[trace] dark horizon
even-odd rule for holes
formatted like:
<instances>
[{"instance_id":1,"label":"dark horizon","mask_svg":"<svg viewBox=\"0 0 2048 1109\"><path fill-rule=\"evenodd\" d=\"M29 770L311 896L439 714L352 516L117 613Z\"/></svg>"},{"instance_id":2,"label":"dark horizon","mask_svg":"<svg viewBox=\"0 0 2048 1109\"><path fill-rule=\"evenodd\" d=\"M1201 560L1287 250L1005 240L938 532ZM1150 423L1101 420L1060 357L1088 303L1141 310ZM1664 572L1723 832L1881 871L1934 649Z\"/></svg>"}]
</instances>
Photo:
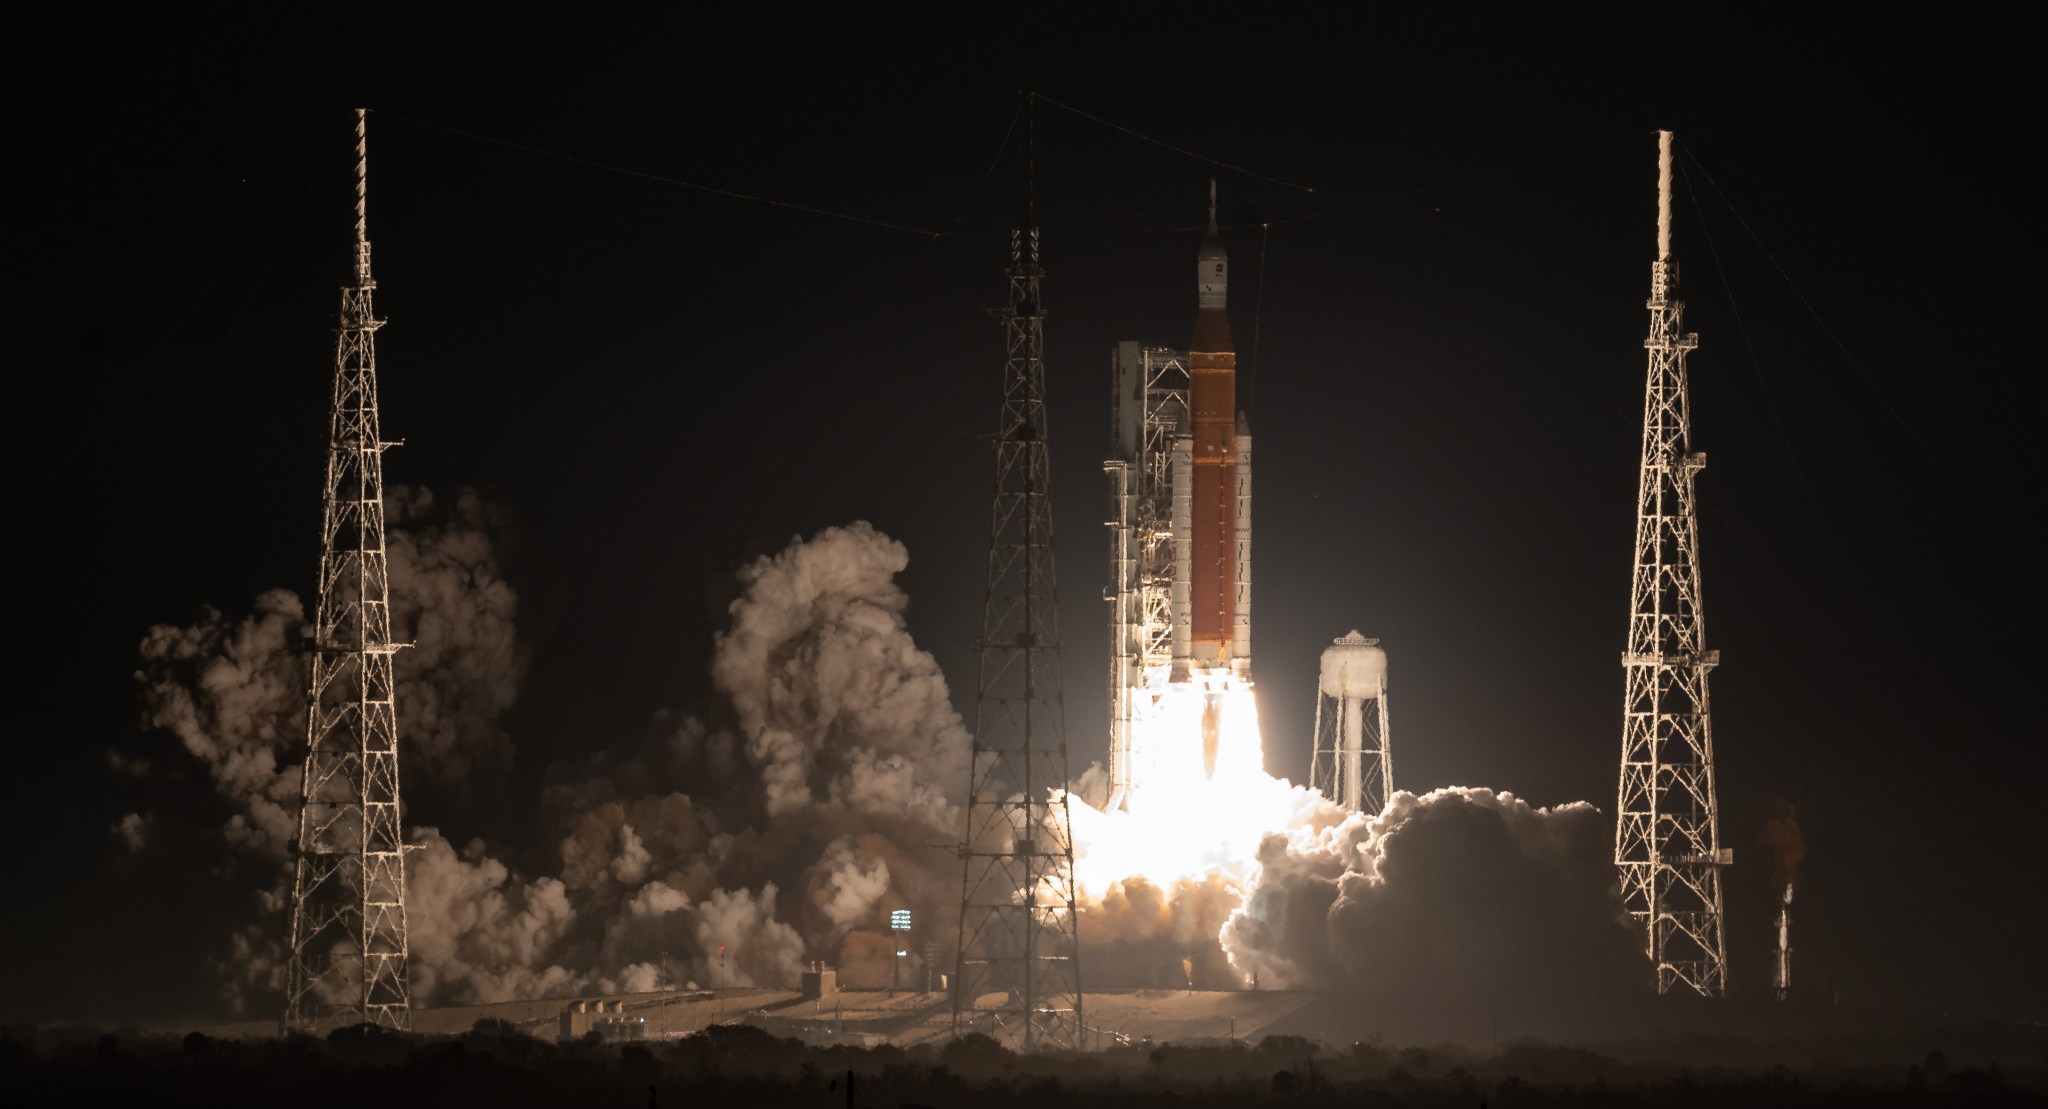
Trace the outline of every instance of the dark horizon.
<instances>
[{"instance_id":1,"label":"dark horizon","mask_svg":"<svg viewBox=\"0 0 2048 1109\"><path fill-rule=\"evenodd\" d=\"M1723 654L1713 683L1733 989L1763 991L1773 901L1763 828L1781 800L1797 806L1809 849L1794 920L1802 968L1851 1004L2040 1021L2041 971L2027 959L2043 889L2030 858L2035 719L2025 649L2042 604L2026 523L2042 500L2020 360L2031 282L2013 278L2033 226L2014 65L1995 28L1835 27L1753 41L1742 27L1552 22L1493 27L1321 14L1212 34L1124 12L1015 39L992 29L778 17L581 24L526 9L494 20L386 12L326 37L225 10L96 25L44 12L29 31L46 83L30 89L23 429L14 441L16 632L31 656L5 803L20 864L0 1018L124 1022L219 1016L209 961L227 957L225 922L246 917L207 781L136 726L137 641L210 605L239 616L265 588L312 588L336 287L348 276L348 178L338 130L366 103L378 300L387 476L448 501L474 487L488 505L531 666L504 724L518 753L503 779L411 796L408 818L532 867L553 845L539 815L550 770L643 738L659 711L699 705L738 565L822 529L864 519L908 546L909 627L970 715L1001 333L990 321L1023 174L1011 125L1034 90L1069 732L1076 774L1104 751L1103 485L1110 347L1123 338L1181 346L1195 319L1189 270L1219 177L1241 400L1257 439L1257 676L1269 771L1306 779L1316 654L1353 627L1387 645L1397 787L1490 786L1541 804L1613 804L1658 129L1673 128L1682 151L1676 243L1690 327L1709 642ZM146 807L163 821L155 854L126 855L108 826ZM860 218L844 219L687 188L676 180ZM108 752L153 760L146 780L111 772Z\"/></svg>"}]
</instances>

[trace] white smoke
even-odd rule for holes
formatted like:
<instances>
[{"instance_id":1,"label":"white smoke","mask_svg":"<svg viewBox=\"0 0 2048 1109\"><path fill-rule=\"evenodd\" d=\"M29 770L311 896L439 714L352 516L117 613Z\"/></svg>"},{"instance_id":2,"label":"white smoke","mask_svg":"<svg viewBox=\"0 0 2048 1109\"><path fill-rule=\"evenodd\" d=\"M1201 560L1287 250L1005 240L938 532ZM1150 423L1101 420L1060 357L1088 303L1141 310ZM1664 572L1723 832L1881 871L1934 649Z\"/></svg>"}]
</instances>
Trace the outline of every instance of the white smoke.
<instances>
[{"instance_id":1,"label":"white smoke","mask_svg":"<svg viewBox=\"0 0 2048 1109\"><path fill-rule=\"evenodd\" d=\"M466 960L457 995L485 1001L537 995L548 990L645 988L655 984L792 985L807 959L835 959L850 933L879 924L888 907L913 907L932 919L953 909L952 856L926 844L956 839L959 810L947 796L963 790L968 739L935 661L913 643L902 615L907 600L893 577L907 565L906 549L865 523L826 530L742 568L729 628L717 636L711 677L727 703L714 714L669 718L638 750L594 758L578 769L559 771L542 805L558 835L559 886L578 919L546 949L530 944L518 952L523 967L552 966L523 976L495 972L484 960ZM469 948L508 950L488 933L523 926L515 915L469 921Z\"/></svg>"},{"instance_id":2,"label":"white smoke","mask_svg":"<svg viewBox=\"0 0 2048 1109\"><path fill-rule=\"evenodd\" d=\"M486 845L475 840L460 854L433 828L418 828L412 838L422 848L408 855L407 907L412 983L416 1002L433 998L445 1003L476 1003L573 991L575 975L556 964L576 917L563 882L554 878L521 879L487 853Z\"/></svg>"},{"instance_id":3,"label":"white smoke","mask_svg":"<svg viewBox=\"0 0 2048 1109\"><path fill-rule=\"evenodd\" d=\"M808 889L813 905L834 927L844 930L872 920L875 907L890 888L890 874L886 861L858 851L853 836L840 836L827 845L825 854L813 867Z\"/></svg>"},{"instance_id":4,"label":"white smoke","mask_svg":"<svg viewBox=\"0 0 2048 1109\"><path fill-rule=\"evenodd\" d=\"M476 491L464 488L446 511L439 510L430 492L420 487L394 486L386 494L393 636L411 644L399 667L398 727L405 744L406 771L443 783L462 783L479 767L508 763L512 745L500 721L515 699L527 665L526 652L516 636L516 596L500 574L485 504Z\"/></svg>"},{"instance_id":5,"label":"white smoke","mask_svg":"<svg viewBox=\"0 0 2048 1109\"><path fill-rule=\"evenodd\" d=\"M482 501L466 489L448 512L439 512L427 491L395 486L387 492L389 531L387 545L394 640L416 644L396 665L399 734L404 738L408 779L458 784L480 765L503 764L511 746L498 720L512 702L526 663L514 629L515 597L499 576ZM235 620L208 606L193 625L155 625L140 646L144 728L168 730L209 773L216 792L236 808L222 831L230 846L251 855L281 859L295 830L309 676L302 643L310 631L306 604L290 590L274 589L257 596L249 615ZM119 772L135 761L115 753L109 763Z\"/></svg>"},{"instance_id":6,"label":"white smoke","mask_svg":"<svg viewBox=\"0 0 2048 1109\"><path fill-rule=\"evenodd\" d=\"M770 817L809 806L819 792L868 814L913 809L927 817L943 816L944 795L964 791L967 739L935 660L910 640L902 615L908 599L893 580L908 564L908 550L864 523L824 530L810 540L755 562L740 574L746 594L730 606L731 626L718 636L712 677L735 711L750 754L760 766L761 787ZM918 777L939 788L919 788Z\"/></svg>"},{"instance_id":7,"label":"white smoke","mask_svg":"<svg viewBox=\"0 0 2048 1109\"><path fill-rule=\"evenodd\" d=\"M406 864L414 1004L475 1003L687 984L792 985L807 959L833 959L895 907L909 907L940 928L957 901L957 863L935 843L956 839L968 741L936 662L910 640L895 575L908 564L905 548L864 523L828 530L743 568L729 629L717 637L712 677L726 703L687 717L661 716L647 742L554 770L541 802L557 861L550 874L523 875L480 840L458 849L435 828L417 826ZM423 492L392 496L393 619L419 646L399 657L401 733L423 776L459 777L510 752L499 718L514 696L525 659L514 634L515 598L498 573L480 503L467 493L444 515ZM294 822L304 721L303 605L288 591L272 591L239 622L210 610L191 628L154 628L144 643L145 724L171 730L235 809L227 834L242 851L281 862ZM281 954L274 918L243 929L230 961L229 992L245 999L277 986ZM284 907L282 870L259 903L270 914ZM137 816L114 829L131 842L147 836Z\"/></svg>"},{"instance_id":8,"label":"white smoke","mask_svg":"<svg viewBox=\"0 0 2048 1109\"><path fill-rule=\"evenodd\" d=\"M254 854L282 857L286 843L294 833L299 782L292 756L304 744L306 677L298 646L303 634L304 608L297 595L279 588L257 596L252 613L235 622L208 606L196 623L183 627L161 625L151 628L140 645L144 666L136 675L144 694L143 726L168 730L210 773L215 789L238 809L223 831L231 846Z\"/></svg>"},{"instance_id":9,"label":"white smoke","mask_svg":"<svg viewBox=\"0 0 2048 1109\"><path fill-rule=\"evenodd\" d=\"M156 820L153 814L130 813L125 815L111 827L110 831L130 853L140 853L146 850L156 831Z\"/></svg>"},{"instance_id":10,"label":"white smoke","mask_svg":"<svg viewBox=\"0 0 2048 1109\"><path fill-rule=\"evenodd\" d=\"M646 741L553 769L540 806L554 861L526 874L477 839L459 849L435 827L415 827L408 865L412 985L416 1005L474 1003L687 985L792 985L806 959L829 959L885 978L897 963L880 929L889 909L910 908L933 934L947 932L958 900L958 860L940 844L957 840L969 742L935 661L910 640L896 576L908 563L905 548L864 523L826 530L746 566L710 671L720 702L692 715L659 714ZM1511 795L1467 788L1395 796L1384 814L1346 819L1308 792L1273 782L1270 832L1236 869L1186 860L1149 878L1135 865L1091 889L1083 927L1087 980L1105 985L1338 987L1401 1004L1593 1004L1637 984L1643 956L1617 900L1603 819L1587 804L1535 809ZM209 609L191 627L155 627L143 641L144 724L167 731L234 810L222 833L244 855L282 863L297 798L297 757L304 740L304 605L289 591L269 591L240 619ZM481 504L467 493L444 514L421 492L393 497L393 606L402 634L420 645L398 660L409 774L459 778L510 753L500 717L513 700L525 661L514 631L515 598L498 573ZM222 961L231 993L244 998L277 989L282 867ZM1077 808L1075 830L1100 866L1130 846L1127 817ZM146 851L161 834L153 817L130 812L110 830L129 851ZM114 772L142 780L153 760L110 756ZM1167 857L1139 843L1135 861Z\"/></svg>"}]
</instances>

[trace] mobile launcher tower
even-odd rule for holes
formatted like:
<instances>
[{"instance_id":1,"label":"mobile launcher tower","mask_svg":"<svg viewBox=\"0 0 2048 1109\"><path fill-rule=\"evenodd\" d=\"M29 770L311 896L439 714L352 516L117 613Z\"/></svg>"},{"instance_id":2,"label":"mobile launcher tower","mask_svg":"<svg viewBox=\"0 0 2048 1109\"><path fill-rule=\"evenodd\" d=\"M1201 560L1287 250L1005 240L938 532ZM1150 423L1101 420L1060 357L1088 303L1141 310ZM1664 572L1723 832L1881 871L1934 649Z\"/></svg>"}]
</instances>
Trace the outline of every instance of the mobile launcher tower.
<instances>
[{"instance_id":1,"label":"mobile launcher tower","mask_svg":"<svg viewBox=\"0 0 2048 1109\"><path fill-rule=\"evenodd\" d=\"M1112 456L1105 464L1113 498L1110 527L1110 809L1130 809L1151 783L1180 778L1197 757L1204 776L1215 776L1226 703L1251 689L1251 435L1235 403L1235 353L1227 313L1228 261L1216 221L1215 186L1211 181L1208 230L1197 257L1198 313L1188 351L1123 342L1113 353ZM1201 697L1199 739L1168 721L1170 701Z\"/></svg>"}]
</instances>

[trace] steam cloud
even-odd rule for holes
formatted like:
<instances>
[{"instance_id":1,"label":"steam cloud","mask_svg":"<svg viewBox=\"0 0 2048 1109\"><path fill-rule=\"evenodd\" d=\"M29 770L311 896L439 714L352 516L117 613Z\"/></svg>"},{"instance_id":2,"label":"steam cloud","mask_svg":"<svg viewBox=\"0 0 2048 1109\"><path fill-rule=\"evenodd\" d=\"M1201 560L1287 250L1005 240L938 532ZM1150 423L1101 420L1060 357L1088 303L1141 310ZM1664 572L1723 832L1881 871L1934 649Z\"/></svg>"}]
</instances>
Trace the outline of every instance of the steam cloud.
<instances>
[{"instance_id":1,"label":"steam cloud","mask_svg":"<svg viewBox=\"0 0 2048 1109\"><path fill-rule=\"evenodd\" d=\"M523 875L478 839L459 846L435 827L415 826L407 881L415 1004L458 1004L683 985L792 985L804 961L867 952L863 932L890 908L909 907L939 933L957 905L957 864L939 844L956 839L968 741L936 662L913 644L902 616L908 600L893 579L909 562L904 546L860 523L827 530L743 568L729 628L718 636L711 675L722 702L702 714L659 717L647 740L552 772L541 806L554 846L554 874ZM400 657L398 698L408 774L454 780L511 752L499 719L515 697L525 658L514 633L515 598L498 573L483 505L467 492L444 514L424 491L402 490L389 497L394 627L418 647ZM168 731L235 810L222 833L240 855L279 864L294 827L305 708L304 603L289 591L272 590L239 620L210 609L191 627L154 627L143 642L144 726ZM238 1002L278 983L283 876L256 898L263 915L235 936L227 993ZM151 820L132 813L111 830L132 849L145 849ZM114 770L135 773L137 760L113 756Z\"/></svg>"},{"instance_id":2,"label":"steam cloud","mask_svg":"<svg viewBox=\"0 0 2048 1109\"><path fill-rule=\"evenodd\" d=\"M1453 786L1420 796L1398 791L1382 814L1352 817L1336 827L1267 836L1259 848L1257 877L1223 931L1222 946L1239 970L1259 975L1262 984L1286 987L1344 987L1412 1007L1484 1003L1492 1011L1590 1011L1633 993L1648 979L1640 942L1619 901L1606 821L1585 802L1538 809L1507 793Z\"/></svg>"},{"instance_id":3,"label":"steam cloud","mask_svg":"<svg viewBox=\"0 0 2048 1109\"><path fill-rule=\"evenodd\" d=\"M1248 976L1233 965L1221 942L1225 926L1245 900L1241 881L1232 875L1213 870L1203 876L1177 878L1163 885L1143 876L1129 876L1113 884L1086 905L1081 941L1084 982L1104 988L1167 988L1238 989Z\"/></svg>"},{"instance_id":4,"label":"steam cloud","mask_svg":"<svg viewBox=\"0 0 2048 1109\"><path fill-rule=\"evenodd\" d=\"M825 530L745 567L710 669L716 700L700 712L658 715L645 738L551 770L540 806L552 858L535 873L508 864L492 845L415 824L408 873L414 1003L461 1004L690 985L790 985L811 958L836 962L849 985L886 983L895 946L877 931L889 908L912 908L927 934L946 935L957 911L959 864L942 845L958 839L969 741L935 661L910 640L897 576L909 563L905 547L863 523ZM1420 797L1400 792L1381 815L1347 817L1304 790L1289 827L1264 837L1252 866L1156 881L1135 873L1094 892L1083 921L1084 973L1096 986L1335 987L1412 1006L1483 999L1489 1008L1592 1003L1635 989L1643 974L1639 944L1616 898L1605 821L1584 803L1544 810L1487 789L1443 789ZM304 602L274 589L238 619L210 609L192 626L152 628L142 643L143 724L169 734L234 811L221 833L234 852L274 873L224 960L229 997L245 1001L278 984L285 843L293 832L304 721ZM399 633L420 645L399 659L401 728L409 776L456 779L511 754L500 719L514 699L526 658L514 631L516 599L499 574L484 506L469 492L444 511L422 490L392 495L392 603ZM152 851L161 831L154 817L132 812L109 830L128 850ZM111 756L117 774L147 775L149 760Z\"/></svg>"}]
</instances>

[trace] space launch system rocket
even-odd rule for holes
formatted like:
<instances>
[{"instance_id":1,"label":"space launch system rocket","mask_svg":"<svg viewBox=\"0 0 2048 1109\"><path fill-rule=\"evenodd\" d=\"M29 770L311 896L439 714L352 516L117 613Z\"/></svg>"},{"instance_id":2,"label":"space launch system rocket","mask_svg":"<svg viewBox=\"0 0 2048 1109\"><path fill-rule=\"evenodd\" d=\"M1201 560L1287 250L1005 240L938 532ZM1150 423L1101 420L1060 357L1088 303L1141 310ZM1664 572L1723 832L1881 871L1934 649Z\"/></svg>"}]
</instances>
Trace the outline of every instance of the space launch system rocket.
<instances>
[{"instance_id":1,"label":"space launch system rocket","mask_svg":"<svg viewBox=\"0 0 2048 1109\"><path fill-rule=\"evenodd\" d=\"M1226 670L1242 680L1249 677L1250 647L1249 579L1250 437L1236 406L1236 357L1227 312L1228 260L1216 220L1215 183L1211 182L1208 232L1197 257L1197 320L1188 353L1191 482L1189 522L1176 539L1187 555L1189 591L1187 662L1191 671Z\"/></svg>"},{"instance_id":2,"label":"space launch system rocket","mask_svg":"<svg viewBox=\"0 0 2048 1109\"><path fill-rule=\"evenodd\" d=\"M1249 682L1250 647L1249 590L1250 440L1236 406L1236 357L1227 314L1228 260L1217 225L1215 182L1211 180L1208 231L1197 258L1197 318L1188 353L1191 487L1188 526L1175 537L1188 563L1189 598L1187 659L1190 678L1199 682L1206 693L1201 740L1205 764L1213 775L1219 744L1221 691L1226 682Z\"/></svg>"},{"instance_id":3,"label":"space launch system rocket","mask_svg":"<svg viewBox=\"0 0 2048 1109\"><path fill-rule=\"evenodd\" d=\"M1104 465L1111 484L1110 601L1110 808L1126 807L1171 762L1197 756L1209 777L1216 773L1223 703L1233 690L1247 693L1251 685L1251 437L1236 403L1236 359L1227 312L1228 260L1216 218L1216 193L1211 181L1208 230L1197 256L1197 316L1188 350L1120 342L1113 357L1113 454ZM1199 753L1179 747L1193 738L1182 735L1161 715L1168 698L1198 693L1204 700Z\"/></svg>"}]
</instances>

